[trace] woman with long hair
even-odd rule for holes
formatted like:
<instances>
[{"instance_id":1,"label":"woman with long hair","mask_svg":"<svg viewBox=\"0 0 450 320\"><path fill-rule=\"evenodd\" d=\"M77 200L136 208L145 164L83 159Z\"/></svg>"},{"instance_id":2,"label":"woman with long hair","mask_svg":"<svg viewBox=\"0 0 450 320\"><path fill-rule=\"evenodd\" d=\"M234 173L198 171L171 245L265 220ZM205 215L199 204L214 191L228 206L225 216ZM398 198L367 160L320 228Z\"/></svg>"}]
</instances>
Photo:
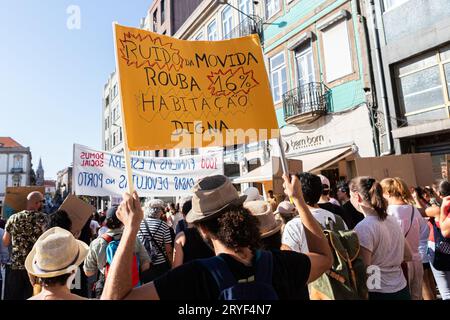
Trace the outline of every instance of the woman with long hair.
<instances>
[{"instance_id":1,"label":"woman with long hair","mask_svg":"<svg viewBox=\"0 0 450 320\"><path fill-rule=\"evenodd\" d=\"M405 250L405 240L402 231L395 218L387 214L387 203L383 196L383 191L381 186L373 177L357 177L352 180L349 185L350 189L350 200L355 208L360 212L364 214L365 217L354 229L358 235L361 247L360 251L360 255L367 267L367 272L369 277L367 282L370 300L410 300L411 298L405 277L404 277L401 265L404 260L409 260L408 254L408 250Z\"/></svg>"},{"instance_id":2,"label":"woman with long hair","mask_svg":"<svg viewBox=\"0 0 450 320\"><path fill-rule=\"evenodd\" d=\"M414 205L415 202L407 185L400 177L383 179L381 182L384 197L388 202L388 207L387 212L396 219L400 226L404 236L412 252L412 261L407 263L407 273L410 292L412 300L422 300L422 287L424 275L424 263L426 268L427 260L422 263L422 256L426 257L426 253L421 255L419 249L422 235L426 241L428 237L428 228L426 220L422 217L420 213Z\"/></svg>"}]
</instances>

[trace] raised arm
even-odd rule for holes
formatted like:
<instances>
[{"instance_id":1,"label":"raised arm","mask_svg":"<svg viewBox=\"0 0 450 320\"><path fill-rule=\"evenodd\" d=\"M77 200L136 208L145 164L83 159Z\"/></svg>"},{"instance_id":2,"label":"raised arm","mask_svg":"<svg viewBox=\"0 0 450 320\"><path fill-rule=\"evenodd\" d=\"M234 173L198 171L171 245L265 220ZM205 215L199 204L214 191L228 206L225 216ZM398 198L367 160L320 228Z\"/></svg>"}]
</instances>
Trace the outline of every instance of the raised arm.
<instances>
[{"instance_id":1,"label":"raised arm","mask_svg":"<svg viewBox=\"0 0 450 320\"><path fill-rule=\"evenodd\" d=\"M333 263L333 257L326 238L322 229L317 221L312 215L309 209L304 201L300 181L297 176L292 176L290 181L286 175L283 175L285 192L293 201L296 207L304 227L305 234L309 251L306 255L310 258L311 264L311 270L308 280L308 284L321 276L325 272L330 269Z\"/></svg>"},{"instance_id":2,"label":"raised arm","mask_svg":"<svg viewBox=\"0 0 450 320\"><path fill-rule=\"evenodd\" d=\"M101 299L113 299L118 300L126 298L140 299L145 298L149 299L153 298L157 298L157 294L152 282L137 289L133 289L132 284L132 265L133 255L136 239L140 224L143 218L143 214L138 195L135 191L132 196L128 194L124 194L124 198L117 211L117 217L124 225L123 233L106 281Z\"/></svg>"}]
</instances>

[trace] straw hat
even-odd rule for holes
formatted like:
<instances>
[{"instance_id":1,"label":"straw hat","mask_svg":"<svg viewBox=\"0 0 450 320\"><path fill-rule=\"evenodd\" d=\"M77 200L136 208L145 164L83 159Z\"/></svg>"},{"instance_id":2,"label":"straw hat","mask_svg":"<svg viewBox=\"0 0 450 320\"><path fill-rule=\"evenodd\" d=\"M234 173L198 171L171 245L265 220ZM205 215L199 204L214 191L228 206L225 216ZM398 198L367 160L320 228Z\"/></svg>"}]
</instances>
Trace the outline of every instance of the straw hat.
<instances>
[{"instance_id":1,"label":"straw hat","mask_svg":"<svg viewBox=\"0 0 450 320\"><path fill-rule=\"evenodd\" d=\"M58 227L53 227L41 235L26 258L25 267L28 273L40 278L51 278L73 272L83 262L87 255L89 250L88 245L81 241L75 239L71 232Z\"/></svg>"},{"instance_id":2,"label":"straw hat","mask_svg":"<svg viewBox=\"0 0 450 320\"><path fill-rule=\"evenodd\" d=\"M249 201L264 200L263 195L262 197L259 193L259 190L255 187L249 187L244 191L244 195L247 195L247 199L244 201L248 202Z\"/></svg>"},{"instance_id":3,"label":"straw hat","mask_svg":"<svg viewBox=\"0 0 450 320\"><path fill-rule=\"evenodd\" d=\"M240 206L245 200L247 196L240 196L229 179L223 175L214 175L202 179L193 187L192 208L186 217L186 222L191 223L207 219L213 218L223 210L230 206Z\"/></svg>"},{"instance_id":4,"label":"straw hat","mask_svg":"<svg viewBox=\"0 0 450 320\"><path fill-rule=\"evenodd\" d=\"M259 201L249 201L244 203L243 205L246 209L250 211L250 213L258 219L260 223L259 226L260 233L262 238L268 237L274 234L280 230L282 225L281 221L275 219L275 215L272 211L270 204L265 201L257 200Z\"/></svg>"}]
</instances>

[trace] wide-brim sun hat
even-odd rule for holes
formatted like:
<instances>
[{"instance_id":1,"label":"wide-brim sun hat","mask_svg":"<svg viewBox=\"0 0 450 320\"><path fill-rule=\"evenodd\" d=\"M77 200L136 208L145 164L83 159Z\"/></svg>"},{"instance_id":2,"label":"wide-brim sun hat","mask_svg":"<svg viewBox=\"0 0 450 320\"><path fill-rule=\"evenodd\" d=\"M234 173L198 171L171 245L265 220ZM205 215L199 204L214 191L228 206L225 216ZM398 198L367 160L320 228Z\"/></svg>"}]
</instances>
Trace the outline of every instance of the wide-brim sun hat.
<instances>
[{"instance_id":1,"label":"wide-brim sun hat","mask_svg":"<svg viewBox=\"0 0 450 320\"><path fill-rule=\"evenodd\" d=\"M193 188L192 208L186 217L186 221L189 223L197 222L203 220L211 219L218 216L220 213L228 207L235 206L237 207L243 204L247 197L246 195L240 196L228 177L221 175L216 175L212 176L206 177L196 183Z\"/></svg>"},{"instance_id":2,"label":"wide-brim sun hat","mask_svg":"<svg viewBox=\"0 0 450 320\"><path fill-rule=\"evenodd\" d=\"M82 241L75 239L71 232L58 227L54 227L43 233L38 239L25 260L25 267L28 273L39 278L51 278L70 273L76 270L80 264L84 261L89 251L89 246Z\"/></svg>"},{"instance_id":3,"label":"wide-brim sun hat","mask_svg":"<svg viewBox=\"0 0 450 320\"><path fill-rule=\"evenodd\" d=\"M259 229L261 238L265 238L270 236L280 231L281 230L282 222L276 219L271 207L270 204L265 201L258 200L256 201L246 201L243 205L250 213L258 219L259 223Z\"/></svg>"}]
</instances>

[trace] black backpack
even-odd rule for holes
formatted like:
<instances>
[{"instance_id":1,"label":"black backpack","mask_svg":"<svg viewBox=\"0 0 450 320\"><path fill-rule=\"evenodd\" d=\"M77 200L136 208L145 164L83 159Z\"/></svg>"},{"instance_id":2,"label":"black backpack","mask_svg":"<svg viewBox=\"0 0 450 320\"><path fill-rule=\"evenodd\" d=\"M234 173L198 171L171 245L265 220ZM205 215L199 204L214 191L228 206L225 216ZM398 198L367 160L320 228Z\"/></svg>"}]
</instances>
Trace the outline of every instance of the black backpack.
<instances>
[{"instance_id":1,"label":"black backpack","mask_svg":"<svg viewBox=\"0 0 450 320\"><path fill-rule=\"evenodd\" d=\"M220 294L218 298L220 300L278 300L278 296L274 289L272 284L273 264L273 257L270 251L257 250L256 253L255 265L256 270L255 275L247 279L241 280L236 280L225 261L222 257L216 256L205 259L200 259L199 261L211 274L215 280L219 288Z\"/></svg>"}]
</instances>

